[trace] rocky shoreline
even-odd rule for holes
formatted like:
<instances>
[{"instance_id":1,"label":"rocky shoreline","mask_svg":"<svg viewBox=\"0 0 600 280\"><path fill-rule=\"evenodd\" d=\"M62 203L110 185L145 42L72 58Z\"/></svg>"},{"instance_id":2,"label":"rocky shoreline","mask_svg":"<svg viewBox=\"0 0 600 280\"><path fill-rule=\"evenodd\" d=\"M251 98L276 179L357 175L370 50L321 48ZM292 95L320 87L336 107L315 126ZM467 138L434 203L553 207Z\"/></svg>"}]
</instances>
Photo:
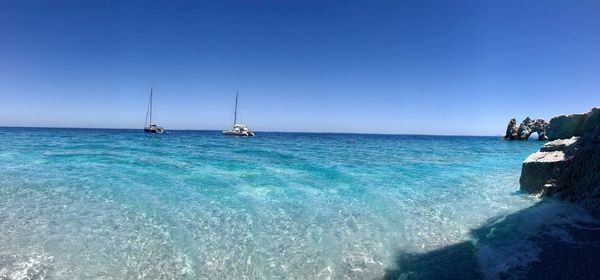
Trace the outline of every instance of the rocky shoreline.
<instances>
[{"instance_id":1,"label":"rocky shoreline","mask_svg":"<svg viewBox=\"0 0 600 280\"><path fill-rule=\"evenodd\" d=\"M590 210L596 215L600 214L600 106L586 113L559 116L551 119L545 127L545 136L551 141L547 143L537 152L531 155L523 162L520 180L520 189L525 192L545 197L553 197L572 202L582 205Z\"/></svg>"}]
</instances>

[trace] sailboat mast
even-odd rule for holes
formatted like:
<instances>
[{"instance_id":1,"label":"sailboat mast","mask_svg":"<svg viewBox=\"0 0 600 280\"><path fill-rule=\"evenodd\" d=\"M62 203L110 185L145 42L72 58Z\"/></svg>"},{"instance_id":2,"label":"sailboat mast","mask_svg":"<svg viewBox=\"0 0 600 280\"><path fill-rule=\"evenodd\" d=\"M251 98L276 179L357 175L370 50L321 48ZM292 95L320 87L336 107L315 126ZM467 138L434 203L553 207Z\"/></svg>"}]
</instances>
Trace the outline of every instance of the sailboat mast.
<instances>
[{"instance_id":1,"label":"sailboat mast","mask_svg":"<svg viewBox=\"0 0 600 280\"><path fill-rule=\"evenodd\" d=\"M234 119L234 128L237 122L237 116L238 100L238 91L236 91L236 100L235 104Z\"/></svg>"},{"instance_id":2,"label":"sailboat mast","mask_svg":"<svg viewBox=\"0 0 600 280\"><path fill-rule=\"evenodd\" d=\"M144 127L147 127L148 125L148 120L149 116L151 113L151 102L152 98L150 95L149 101L147 105L147 110L146 114ZM152 88L151 91L152 93Z\"/></svg>"},{"instance_id":3,"label":"sailboat mast","mask_svg":"<svg viewBox=\"0 0 600 280\"><path fill-rule=\"evenodd\" d=\"M150 102L150 125L152 125L152 114L153 98L153 87L151 86Z\"/></svg>"}]
</instances>

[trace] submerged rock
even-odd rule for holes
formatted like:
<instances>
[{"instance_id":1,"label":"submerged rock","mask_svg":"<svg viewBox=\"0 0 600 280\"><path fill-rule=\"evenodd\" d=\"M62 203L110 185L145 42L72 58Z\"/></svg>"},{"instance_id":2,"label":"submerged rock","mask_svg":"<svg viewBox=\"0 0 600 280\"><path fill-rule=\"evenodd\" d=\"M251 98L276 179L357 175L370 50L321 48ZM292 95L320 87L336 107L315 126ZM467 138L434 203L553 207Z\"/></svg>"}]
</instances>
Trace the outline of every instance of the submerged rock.
<instances>
[{"instance_id":1,"label":"submerged rock","mask_svg":"<svg viewBox=\"0 0 600 280\"><path fill-rule=\"evenodd\" d=\"M547 143L537 152L531 155L523 162L520 180L520 187L522 191L543 196L550 196L581 204L592 210L596 213L600 213L600 108L595 108L590 113L556 117L551 120L548 131L550 137L563 136L567 139L558 139Z\"/></svg>"}]
</instances>

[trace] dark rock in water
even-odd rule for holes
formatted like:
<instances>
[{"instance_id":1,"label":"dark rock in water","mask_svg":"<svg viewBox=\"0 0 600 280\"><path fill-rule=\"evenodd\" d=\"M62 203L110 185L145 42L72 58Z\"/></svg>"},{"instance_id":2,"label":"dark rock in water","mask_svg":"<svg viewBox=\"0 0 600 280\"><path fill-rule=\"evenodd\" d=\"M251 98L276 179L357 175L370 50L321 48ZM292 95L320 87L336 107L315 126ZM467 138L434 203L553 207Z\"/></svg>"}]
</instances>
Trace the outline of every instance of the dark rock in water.
<instances>
[{"instance_id":1,"label":"dark rock in water","mask_svg":"<svg viewBox=\"0 0 600 280\"><path fill-rule=\"evenodd\" d=\"M600 108L594 108L589 113L565 115L552 118L547 128L548 138L557 139L546 144L537 152L529 156L523 163L520 181L521 190L530 193L534 193L543 196L554 196L570 201L580 203L594 210L600 210Z\"/></svg>"},{"instance_id":2,"label":"dark rock in water","mask_svg":"<svg viewBox=\"0 0 600 280\"><path fill-rule=\"evenodd\" d=\"M553 126L551 137L568 136L568 139L559 139L547 143L537 152L529 156L523 163L520 181L520 187L522 191L543 196L550 196L581 204L592 210L596 214L600 214L600 108L595 108L590 113L556 117L549 123ZM577 133L583 136L572 136Z\"/></svg>"},{"instance_id":3,"label":"dark rock in water","mask_svg":"<svg viewBox=\"0 0 600 280\"><path fill-rule=\"evenodd\" d=\"M521 190L529 193L542 194L549 194L555 190L563 184L560 174L565 174L574 155L573 152L578 149L579 141L579 137L574 137L569 139L552 141L547 143L537 152L529 156L523 163L520 181L520 186Z\"/></svg>"},{"instance_id":4,"label":"dark rock in water","mask_svg":"<svg viewBox=\"0 0 600 280\"><path fill-rule=\"evenodd\" d=\"M547 128L547 135L550 140L559 139L564 139L576 136L580 136L592 130L600 125L600 107L594 108L589 112L581 114L562 115L551 119Z\"/></svg>"},{"instance_id":5,"label":"dark rock in water","mask_svg":"<svg viewBox=\"0 0 600 280\"><path fill-rule=\"evenodd\" d=\"M546 132L546 128L547 124L544 119L537 119L533 120L528 117L517 127L516 125L516 121L513 117L510 121L507 127L506 134L504 137L505 140L528 140L532 133L537 132L538 134L538 140L547 140Z\"/></svg>"},{"instance_id":6,"label":"dark rock in water","mask_svg":"<svg viewBox=\"0 0 600 280\"><path fill-rule=\"evenodd\" d=\"M507 127L506 133L504 137L505 140L517 140L518 138L518 129L516 124L516 120L517 119L513 118L509 121L509 123Z\"/></svg>"},{"instance_id":7,"label":"dark rock in water","mask_svg":"<svg viewBox=\"0 0 600 280\"><path fill-rule=\"evenodd\" d=\"M564 115L552 118L547 128L548 138L557 139L546 144L537 152L529 156L523 163L520 181L520 187L522 191L538 194L542 196L552 196L581 204L596 211L600 211L600 108L594 108L588 113L580 114Z\"/></svg>"}]
</instances>

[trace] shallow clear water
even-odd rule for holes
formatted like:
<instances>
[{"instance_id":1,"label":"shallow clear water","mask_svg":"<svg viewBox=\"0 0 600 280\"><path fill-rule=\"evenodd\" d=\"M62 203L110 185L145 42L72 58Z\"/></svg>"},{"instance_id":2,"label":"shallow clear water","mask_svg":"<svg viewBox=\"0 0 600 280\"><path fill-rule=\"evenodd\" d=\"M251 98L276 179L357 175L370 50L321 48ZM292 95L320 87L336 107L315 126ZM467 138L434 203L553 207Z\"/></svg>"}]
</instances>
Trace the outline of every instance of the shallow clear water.
<instances>
[{"instance_id":1,"label":"shallow clear water","mask_svg":"<svg viewBox=\"0 0 600 280\"><path fill-rule=\"evenodd\" d=\"M0 128L0 276L19 279L29 276L64 279L98 278L233 279L297 278L308 279L370 279L383 277L387 270L396 266L396 255L403 253L424 253L474 239L471 232L496 217L511 214L536 204L536 199L518 192L518 180L522 160L541 146L539 142L509 142L490 137L454 137L327 134L261 133L253 138L224 137L217 132L172 131L162 135L145 134L137 130L47 129ZM479 244L479 264L493 276L494 269L504 269L486 252L501 253Z\"/></svg>"}]
</instances>

